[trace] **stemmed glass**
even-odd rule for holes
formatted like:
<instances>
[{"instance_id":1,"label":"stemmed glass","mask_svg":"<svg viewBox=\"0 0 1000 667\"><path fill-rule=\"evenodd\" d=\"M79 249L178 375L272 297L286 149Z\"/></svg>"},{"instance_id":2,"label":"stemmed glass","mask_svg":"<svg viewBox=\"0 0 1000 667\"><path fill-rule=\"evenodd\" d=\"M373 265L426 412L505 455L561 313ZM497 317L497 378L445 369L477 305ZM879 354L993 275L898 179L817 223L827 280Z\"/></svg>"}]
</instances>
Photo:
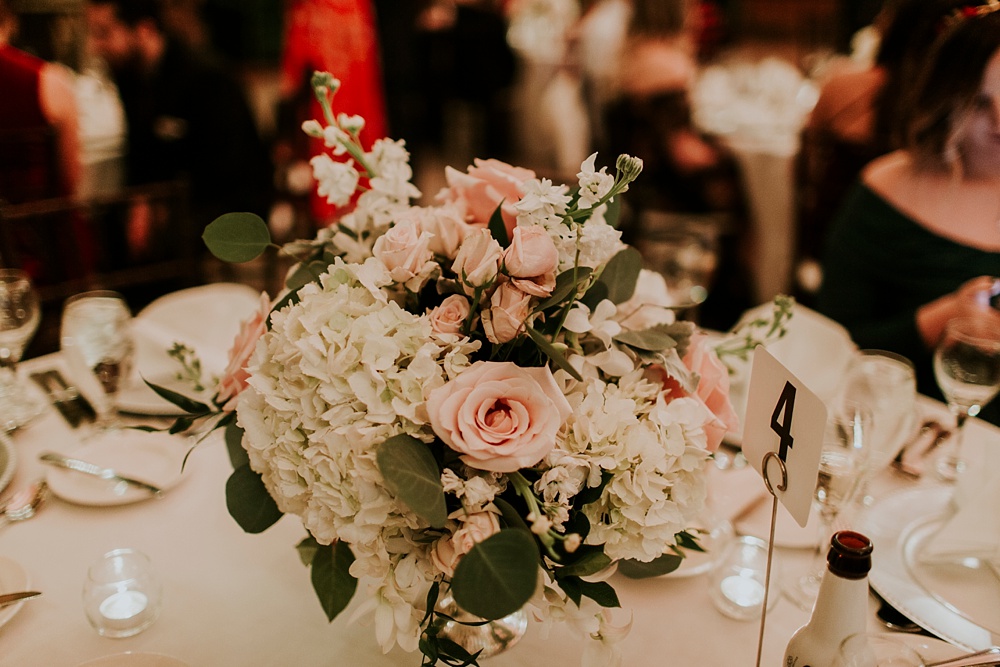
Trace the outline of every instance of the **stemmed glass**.
<instances>
[{"instance_id":1,"label":"stemmed glass","mask_svg":"<svg viewBox=\"0 0 1000 667\"><path fill-rule=\"evenodd\" d=\"M45 405L33 397L19 377L17 366L27 345L37 330L41 317L41 313L38 296L29 277L24 271L16 269L0 269L0 428L8 431L23 425L41 413Z\"/></svg>"},{"instance_id":2,"label":"stemmed glass","mask_svg":"<svg viewBox=\"0 0 1000 667\"><path fill-rule=\"evenodd\" d=\"M75 381L84 393L93 398L97 415L95 426L99 431L113 429L120 426L116 411L115 398L120 386L128 378L134 347L131 332L131 314L122 294L110 291L93 291L76 295L67 300L64 306L61 325L61 350Z\"/></svg>"},{"instance_id":3,"label":"stemmed glass","mask_svg":"<svg viewBox=\"0 0 1000 667\"><path fill-rule=\"evenodd\" d=\"M934 353L934 372L938 384L956 421L950 451L938 461L936 468L939 478L952 482L965 469L965 463L961 456L961 442L964 425L968 417L977 415L1000 391L1000 330L985 318L958 318L948 322L943 336Z\"/></svg>"},{"instance_id":4,"label":"stemmed glass","mask_svg":"<svg viewBox=\"0 0 1000 667\"><path fill-rule=\"evenodd\" d=\"M923 667L924 662L916 652L906 644L889 634L875 634L859 633L848 636L840 645L832 667Z\"/></svg>"},{"instance_id":5,"label":"stemmed glass","mask_svg":"<svg viewBox=\"0 0 1000 667\"><path fill-rule=\"evenodd\" d=\"M833 530L833 526L841 511L852 499L867 468L870 451L869 438L872 429L873 419L871 412L864 404L845 399L829 416L824 433L817 484L814 495L814 501L819 521L819 532L812 564L808 573L795 580L784 592L799 607L806 610L810 609L815 601L824 570L824 546Z\"/></svg>"},{"instance_id":6,"label":"stemmed glass","mask_svg":"<svg viewBox=\"0 0 1000 667\"><path fill-rule=\"evenodd\" d=\"M643 235L637 242L637 247L643 255L647 268L659 272L664 278L673 309L679 313L692 312L707 298L717 262L717 243L711 221L695 216L685 218L647 213L642 220Z\"/></svg>"}]
</instances>

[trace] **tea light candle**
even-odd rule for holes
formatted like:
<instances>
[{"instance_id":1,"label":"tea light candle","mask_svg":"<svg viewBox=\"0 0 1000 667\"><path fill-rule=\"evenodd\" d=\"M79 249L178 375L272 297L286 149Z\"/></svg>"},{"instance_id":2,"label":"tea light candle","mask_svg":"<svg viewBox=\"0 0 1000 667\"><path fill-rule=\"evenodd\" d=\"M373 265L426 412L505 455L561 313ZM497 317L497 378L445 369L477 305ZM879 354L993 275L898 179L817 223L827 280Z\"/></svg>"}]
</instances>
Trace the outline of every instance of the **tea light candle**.
<instances>
[{"instance_id":1,"label":"tea light candle","mask_svg":"<svg viewBox=\"0 0 1000 667\"><path fill-rule=\"evenodd\" d=\"M732 602L742 608L752 608L760 605L764 597L764 588L758 580L749 577L738 575L729 576L723 579L720 585L723 594Z\"/></svg>"},{"instance_id":2,"label":"tea light candle","mask_svg":"<svg viewBox=\"0 0 1000 667\"><path fill-rule=\"evenodd\" d=\"M98 607L105 624L110 628L123 630L132 627L146 608L148 604L148 598L144 593L133 590L125 590L113 594L102 601Z\"/></svg>"}]
</instances>

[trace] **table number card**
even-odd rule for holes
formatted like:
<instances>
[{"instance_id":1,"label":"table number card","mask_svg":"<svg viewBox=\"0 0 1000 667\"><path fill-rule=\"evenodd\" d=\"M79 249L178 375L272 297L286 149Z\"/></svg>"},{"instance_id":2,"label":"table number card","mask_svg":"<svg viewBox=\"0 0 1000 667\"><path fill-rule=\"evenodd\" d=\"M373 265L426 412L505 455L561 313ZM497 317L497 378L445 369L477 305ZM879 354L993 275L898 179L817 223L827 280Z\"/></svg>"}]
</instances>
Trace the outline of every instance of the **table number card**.
<instances>
[{"instance_id":1,"label":"table number card","mask_svg":"<svg viewBox=\"0 0 1000 667\"><path fill-rule=\"evenodd\" d=\"M800 526L805 526L808 519L816 485L827 412L824 403L762 346L755 349L749 387L743 439L743 453L757 472L769 479L776 496ZM764 470L764 459L769 452L774 452L785 464L787 479L784 492L778 489L782 480L779 464L772 458Z\"/></svg>"}]
</instances>

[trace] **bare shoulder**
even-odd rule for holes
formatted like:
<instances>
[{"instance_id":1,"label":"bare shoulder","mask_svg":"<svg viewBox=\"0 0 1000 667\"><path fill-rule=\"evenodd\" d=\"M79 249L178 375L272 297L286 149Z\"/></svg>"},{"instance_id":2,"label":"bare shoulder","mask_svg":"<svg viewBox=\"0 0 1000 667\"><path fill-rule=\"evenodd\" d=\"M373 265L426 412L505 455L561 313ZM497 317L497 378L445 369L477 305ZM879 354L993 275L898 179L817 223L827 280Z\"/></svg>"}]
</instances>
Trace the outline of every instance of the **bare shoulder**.
<instances>
[{"instance_id":1,"label":"bare shoulder","mask_svg":"<svg viewBox=\"0 0 1000 667\"><path fill-rule=\"evenodd\" d=\"M862 170L862 180L870 188L884 197L892 199L904 190L913 172L912 167L912 161L909 155L903 151L896 151L875 159Z\"/></svg>"}]
</instances>

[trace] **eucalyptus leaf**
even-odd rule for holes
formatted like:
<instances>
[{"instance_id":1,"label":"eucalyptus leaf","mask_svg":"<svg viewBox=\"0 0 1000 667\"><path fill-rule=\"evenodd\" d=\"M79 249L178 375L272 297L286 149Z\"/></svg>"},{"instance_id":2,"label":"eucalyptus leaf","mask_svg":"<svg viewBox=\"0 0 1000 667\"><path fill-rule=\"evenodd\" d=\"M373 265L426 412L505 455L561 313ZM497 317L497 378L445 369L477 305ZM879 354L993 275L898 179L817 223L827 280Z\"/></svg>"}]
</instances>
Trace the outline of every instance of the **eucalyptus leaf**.
<instances>
[{"instance_id":1,"label":"eucalyptus leaf","mask_svg":"<svg viewBox=\"0 0 1000 667\"><path fill-rule=\"evenodd\" d=\"M249 466L249 456L242 444L244 429L237 424L237 422L233 421L226 426L224 435L227 449L231 463L234 469L243 466Z\"/></svg>"},{"instance_id":2,"label":"eucalyptus leaf","mask_svg":"<svg viewBox=\"0 0 1000 667\"><path fill-rule=\"evenodd\" d=\"M255 213L228 213L221 216L205 227L202 238L212 254L223 261L234 263L248 262L259 257L271 243L269 230L264 220Z\"/></svg>"},{"instance_id":3,"label":"eucalyptus leaf","mask_svg":"<svg viewBox=\"0 0 1000 667\"><path fill-rule=\"evenodd\" d=\"M406 434L399 434L389 438L378 447L376 458L379 469L385 480L386 486L390 493L408 506L412 511L425 520L434 528L441 528L446 524L447 514L444 492L437 463L427 446L418 439Z\"/></svg>"},{"instance_id":4,"label":"eucalyptus leaf","mask_svg":"<svg viewBox=\"0 0 1000 667\"><path fill-rule=\"evenodd\" d=\"M607 298L616 304L624 303L630 299L634 293L636 284L642 267L642 257L638 250L632 247L626 247L610 259L598 279L598 283L606 285L608 292Z\"/></svg>"},{"instance_id":5,"label":"eucalyptus leaf","mask_svg":"<svg viewBox=\"0 0 1000 667\"><path fill-rule=\"evenodd\" d=\"M507 501L499 497L495 497L493 502L500 511L502 516L508 527L521 529L530 531L528 526L518 511Z\"/></svg>"},{"instance_id":6,"label":"eucalyptus leaf","mask_svg":"<svg viewBox=\"0 0 1000 667\"><path fill-rule=\"evenodd\" d=\"M230 514L245 532L254 534L262 532L278 521L283 514L267 490L260 475L251 469L248 464L235 469L227 480L226 489L227 506Z\"/></svg>"},{"instance_id":7,"label":"eucalyptus leaf","mask_svg":"<svg viewBox=\"0 0 1000 667\"><path fill-rule=\"evenodd\" d=\"M179 393L153 383L143 378L144 383L154 391L158 395L174 405L188 413L201 416L206 415L211 412L211 408L207 405L183 395Z\"/></svg>"},{"instance_id":8,"label":"eucalyptus leaf","mask_svg":"<svg viewBox=\"0 0 1000 667\"><path fill-rule=\"evenodd\" d=\"M532 327L526 325L526 329L529 336L543 353L558 366L564 370L577 380L582 382L582 378L577 370L571 365L563 354L557 350L545 336Z\"/></svg>"},{"instance_id":9,"label":"eucalyptus leaf","mask_svg":"<svg viewBox=\"0 0 1000 667\"><path fill-rule=\"evenodd\" d=\"M452 594L459 607L470 613L488 620L495 620L519 610L534 594L538 581L539 555L534 539L529 532L518 529L504 529L474 546L458 563L452 581Z\"/></svg>"},{"instance_id":10,"label":"eucalyptus leaf","mask_svg":"<svg viewBox=\"0 0 1000 667\"><path fill-rule=\"evenodd\" d=\"M615 341L641 350L656 352L662 351L676 346L676 340L666 332L655 327L638 331L625 331L613 337Z\"/></svg>"},{"instance_id":11,"label":"eucalyptus leaf","mask_svg":"<svg viewBox=\"0 0 1000 667\"><path fill-rule=\"evenodd\" d=\"M589 280L593 270L589 267L578 267L576 268L567 270L558 275L556 279L556 284L551 294L537 306L537 310L545 310L555 305L559 305L566 299L577 292L579 286Z\"/></svg>"},{"instance_id":12,"label":"eucalyptus leaf","mask_svg":"<svg viewBox=\"0 0 1000 667\"><path fill-rule=\"evenodd\" d=\"M331 621L338 616L349 603L355 592L358 580L350 574L349 569L355 558L349 546L339 540L334 545L320 546L316 551L312 560L311 577L312 584L327 617Z\"/></svg>"},{"instance_id":13,"label":"eucalyptus leaf","mask_svg":"<svg viewBox=\"0 0 1000 667\"><path fill-rule=\"evenodd\" d=\"M674 571L683 563L683 557L675 554L665 554L649 562L643 562L631 560L623 560L618 562L618 572L629 578L636 579L650 578L664 575Z\"/></svg>"}]
</instances>

